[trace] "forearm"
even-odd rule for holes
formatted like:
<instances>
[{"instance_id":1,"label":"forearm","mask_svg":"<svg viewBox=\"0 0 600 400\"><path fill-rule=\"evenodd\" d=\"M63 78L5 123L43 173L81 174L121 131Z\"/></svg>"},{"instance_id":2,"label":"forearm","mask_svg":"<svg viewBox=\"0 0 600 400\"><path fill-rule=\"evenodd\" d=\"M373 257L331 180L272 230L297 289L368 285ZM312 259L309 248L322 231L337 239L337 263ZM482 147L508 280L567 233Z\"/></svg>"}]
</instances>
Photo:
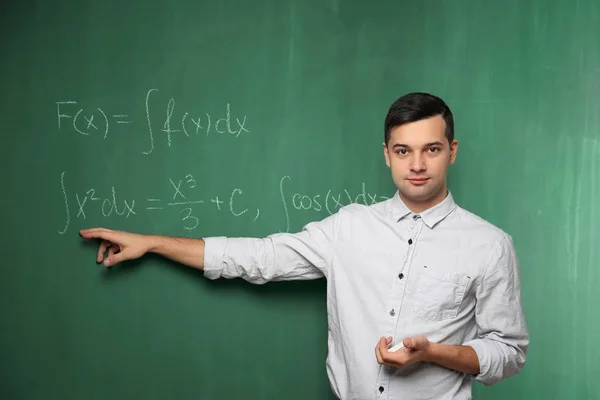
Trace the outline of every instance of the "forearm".
<instances>
[{"instance_id":1,"label":"forearm","mask_svg":"<svg viewBox=\"0 0 600 400\"><path fill-rule=\"evenodd\" d=\"M477 354L473 348L469 346L453 345L435 343L431 343L424 356L425 360L423 361L432 362L447 368L460 372L474 375L479 373L480 369L479 360Z\"/></svg>"},{"instance_id":2,"label":"forearm","mask_svg":"<svg viewBox=\"0 0 600 400\"><path fill-rule=\"evenodd\" d=\"M201 270L204 268L204 239L173 237L159 236L149 236L149 251L160 255L181 264Z\"/></svg>"}]
</instances>

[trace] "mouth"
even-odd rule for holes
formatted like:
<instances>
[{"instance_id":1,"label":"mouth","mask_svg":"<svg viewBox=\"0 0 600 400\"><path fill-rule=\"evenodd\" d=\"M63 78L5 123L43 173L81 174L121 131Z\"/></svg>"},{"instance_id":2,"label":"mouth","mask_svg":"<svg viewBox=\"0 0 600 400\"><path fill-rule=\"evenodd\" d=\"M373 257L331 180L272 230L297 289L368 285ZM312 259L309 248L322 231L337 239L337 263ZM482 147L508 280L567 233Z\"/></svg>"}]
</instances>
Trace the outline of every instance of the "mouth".
<instances>
[{"instance_id":1,"label":"mouth","mask_svg":"<svg viewBox=\"0 0 600 400\"><path fill-rule=\"evenodd\" d=\"M409 178L408 181L412 184L417 186L425 184L429 179L430 178Z\"/></svg>"}]
</instances>

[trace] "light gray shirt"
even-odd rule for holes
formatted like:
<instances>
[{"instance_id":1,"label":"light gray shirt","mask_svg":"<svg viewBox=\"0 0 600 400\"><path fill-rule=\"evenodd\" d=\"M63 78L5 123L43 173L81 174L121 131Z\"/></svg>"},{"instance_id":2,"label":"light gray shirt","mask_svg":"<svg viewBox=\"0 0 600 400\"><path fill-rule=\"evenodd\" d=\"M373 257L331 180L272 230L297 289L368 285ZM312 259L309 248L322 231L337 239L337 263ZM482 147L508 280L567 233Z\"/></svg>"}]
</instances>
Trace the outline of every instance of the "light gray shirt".
<instances>
[{"instance_id":1,"label":"light gray shirt","mask_svg":"<svg viewBox=\"0 0 600 400\"><path fill-rule=\"evenodd\" d=\"M510 236L490 223L457 205L449 191L443 202L418 215L409 210L396 192L392 198L372 205L351 204L320 221L307 224L301 232L273 234L265 238L205 238L205 276L210 279L239 277L258 285L271 281L327 278L328 351L326 366L332 390L339 399L470 399L473 379L489 385L514 375L523 368L529 340L521 302L519 265ZM432 342L473 346L479 360L481 373L473 376L448 369L433 363L417 363L402 369L379 365L375 353L376 344L382 336L393 336L393 344L415 335L424 335Z\"/></svg>"}]
</instances>

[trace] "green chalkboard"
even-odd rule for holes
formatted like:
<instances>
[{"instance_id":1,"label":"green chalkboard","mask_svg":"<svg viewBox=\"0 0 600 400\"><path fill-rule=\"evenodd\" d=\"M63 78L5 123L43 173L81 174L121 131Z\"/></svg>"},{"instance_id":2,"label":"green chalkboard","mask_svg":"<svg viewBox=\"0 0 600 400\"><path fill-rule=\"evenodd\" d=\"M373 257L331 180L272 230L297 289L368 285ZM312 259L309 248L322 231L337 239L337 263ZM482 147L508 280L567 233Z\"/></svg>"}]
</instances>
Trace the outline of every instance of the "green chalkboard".
<instances>
[{"instance_id":1,"label":"green chalkboard","mask_svg":"<svg viewBox=\"0 0 600 400\"><path fill-rule=\"evenodd\" d=\"M441 0L360 2L336 0L174 1L21 1L0 5L0 70L2 257L0 265L0 399L332 399L325 371L326 344L325 282L285 282L254 286L241 281L208 281L198 272L152 256L108 270L95 264L96 244L82 241L77 230L97 226L171 236L263 236L275 232L295 231L311 220L324 218L349 202L371 203L391 196L395 190L382 155L383 119L391 102L408 91L428 91L443 97L453 109L460 146L457 163L451 168L449 185L457 202L512 234L521 263L524 306L532 338L527 365L520 375L492 387L475 386L476 399L591 399L600 397L598 336L600 323L594 304L600 304L600 171L600 2L588 0L574 2Z\"/></svg>"}]
</instances>

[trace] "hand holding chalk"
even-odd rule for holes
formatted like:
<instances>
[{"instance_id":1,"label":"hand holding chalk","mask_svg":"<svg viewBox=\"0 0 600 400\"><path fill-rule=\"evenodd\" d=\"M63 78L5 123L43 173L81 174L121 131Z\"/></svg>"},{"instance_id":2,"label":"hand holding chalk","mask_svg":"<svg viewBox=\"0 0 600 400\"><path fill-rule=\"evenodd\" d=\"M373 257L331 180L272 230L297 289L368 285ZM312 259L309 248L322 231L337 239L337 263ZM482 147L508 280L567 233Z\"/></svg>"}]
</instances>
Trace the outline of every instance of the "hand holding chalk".
<instances>
[{"instance_id":1,"label":"hand holding chalk","mask_svg":"<svg viewBox=\"0 0 600 400\"><path fill-rule=\"evenodd\" d=\"M403 342L401 342L397 344L388 349L389 352L396 352L404 348L405 348Z\"/></svg>"},{"instance_id":2,"label":"hand holding chalk","mask_svg":"<svg viewBox=\"0 0 600 400\"><path fill-rule=\"evenodd\" d=\"M411 337L406 337L394 346L389 347L392 343L393 338L391 336L385 337L381 337L375 349L376 357L379 364L401 368L426 359L430 343L428 339L422 335ZM401 351L403 349L407 350Z\"/></svg>"}]
</instances>

